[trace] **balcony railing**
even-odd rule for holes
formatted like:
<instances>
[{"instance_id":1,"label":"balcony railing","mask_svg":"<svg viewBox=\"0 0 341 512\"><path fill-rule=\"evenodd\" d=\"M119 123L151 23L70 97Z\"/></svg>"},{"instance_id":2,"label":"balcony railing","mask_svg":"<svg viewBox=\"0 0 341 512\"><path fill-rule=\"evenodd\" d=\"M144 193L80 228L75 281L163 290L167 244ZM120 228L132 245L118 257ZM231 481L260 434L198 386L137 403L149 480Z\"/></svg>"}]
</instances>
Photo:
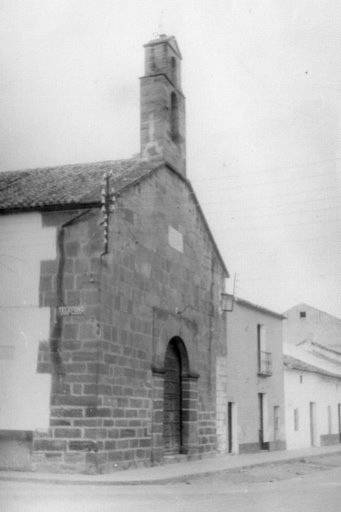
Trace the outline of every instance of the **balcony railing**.
<instances>
[{"instance_id":1,"label":"balcony railing","mask_svg":"<svg viewBox=\"0 0 341 512\"><path fill-rule=\"evenodd\" d=\"M258 374L264 376L271 376L272 374L272 354L269 352L264 351L260 351L258 361Z\"/></svg>"}]
</instances>

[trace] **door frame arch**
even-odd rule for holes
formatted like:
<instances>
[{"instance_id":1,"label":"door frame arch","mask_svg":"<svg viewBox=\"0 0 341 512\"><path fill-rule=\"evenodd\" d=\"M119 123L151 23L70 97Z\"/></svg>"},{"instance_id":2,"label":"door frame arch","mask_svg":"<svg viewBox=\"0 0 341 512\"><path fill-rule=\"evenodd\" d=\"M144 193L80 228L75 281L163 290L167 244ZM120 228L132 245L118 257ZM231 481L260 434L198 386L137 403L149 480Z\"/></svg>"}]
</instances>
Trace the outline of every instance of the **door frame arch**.
<instances>
[{"instance_id":1,"label":"door frame arch","mask_svg":"<svg viewBox=\"0 0 341 512\"><path fill-rule=\"evenodd\" d=\"M171 340L176 340L177 346L181 356L182 366L181 370L182 386L182 444L181 453L190 456L194 456L199 452L198 439L198 380L200 376L197 371L198 365L198 327L195 321L156 307L153 307L153 349L151 367L152 386L151 393L152 406L151 431L151 463L156 464L162 463L164 459L163 421L164 417L164 388L165 370L164 365L166 352L168 344Z\"/></svg>"},{"instance_id":2,"label":"door frame arch","mask_svg":"<svg viewBox=\"0 0 341 512\"><path fill-rule=\"evenodd\" d=\"M184 377L188 375L189 371L189 362L187 350L182 339L176 336L171 338L167 344L164 359L164 371L163 416L163 431L164 453L168 453L173 455L183 453L185 437L186 437L183 426L183 405L185 399L183 395Z\"/></svg>"}]
</instances>

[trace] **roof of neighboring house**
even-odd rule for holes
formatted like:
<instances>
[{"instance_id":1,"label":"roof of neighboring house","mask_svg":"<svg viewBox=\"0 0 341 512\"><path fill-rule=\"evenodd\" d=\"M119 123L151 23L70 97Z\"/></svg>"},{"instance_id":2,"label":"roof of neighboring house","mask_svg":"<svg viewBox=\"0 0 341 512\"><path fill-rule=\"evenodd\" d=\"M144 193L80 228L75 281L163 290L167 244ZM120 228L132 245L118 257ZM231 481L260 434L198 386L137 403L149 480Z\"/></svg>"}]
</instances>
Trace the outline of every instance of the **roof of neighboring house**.
<instances>
[{"instance_id":1,"label":"roof of neighboring house","mask_svg":"<svg viewBox=\"0 0 341 512\"><path fill-rule=\"evenodd\" d=\"M326 361L333 364L337 363L341 363L341 344L333 348L319 343L312 340L309 338L307 338L302 341L296 344L295 346L303 349L307 351L307 353L311 354L315 357L321 360Z\"/></svg>"},{"instance_id":2,"label":"roof of neighboring house","mask_svg":"<svg viewBox=\"0 0 341 512\"><path fill-rule=\"evenodd\" d=\"M341 355L341 345L336 348L338 349L327 346L311 340L310 339L306 339L296 344L296 346L300 346L308 343L313 346L315 346L333 354L340 355Z\"/></svg>"},{"instance_id":3,"label":"roof of neighboring house","mask_svg":"<svg viewBox=\"0 0 341 512\"><path fill-rule=\"evenodd\" d=\"M341 374L334 373L314 365L305 362L289 355L284 355L283 358L285 368L312 373L316 373L322 375L336 378L341 379Z\"/></svg>"},{"instance_id":4,"label":"roof of neighboring house","mask_svg":"<svg viewBox=\"0 0 341 512\"><path fill-rule=\"evenodd\" d=\"M236 302L248 308L257 310L265 314L270 315L282 320L287 318L285 316L279 313L259 305L253 303L243 299L236 297L235 298L235 302Z\"/></svg>"}]
</instances>

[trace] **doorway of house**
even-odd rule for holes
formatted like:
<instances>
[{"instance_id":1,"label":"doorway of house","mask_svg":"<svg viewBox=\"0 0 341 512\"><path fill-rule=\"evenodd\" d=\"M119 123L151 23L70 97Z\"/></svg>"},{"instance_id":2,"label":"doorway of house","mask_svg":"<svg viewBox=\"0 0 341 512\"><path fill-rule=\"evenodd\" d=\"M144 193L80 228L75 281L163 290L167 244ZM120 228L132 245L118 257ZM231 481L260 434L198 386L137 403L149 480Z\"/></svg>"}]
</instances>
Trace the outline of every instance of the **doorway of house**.
<instances>
[{"instance_id":1,"label":"doorway of house","mask_svg":"<svg viewBox=\"0 0 341 512\"><path fill-rule=\"evenodd\" d=\"M164 419L163 426L164 452L166 455L181 454L182 440L182 420L181 416L182 404L182 387L181 376L182 372L181 361L181 355L175 340L171 340L167 346L164 369L165 369L164 382Z\"/></svg>"},{"instance_id":2,"label":"doorway of house","mask_svg":"<svg viewBox=\"0 0 341 512\"><path fill-rule=\"evenodd\" d=\"M316 403L314 402L310 402L310 408L309 406L310 416L310 434L311 446L315 446L317 445L316 434Z\"/></svg>"},{"instance_id":3,"label":"doorway of house","mask_svg":"<svg viewBox=\"0 0 341 512\"><path fill-rule=\"evenodd\" d=\"M273 416L274 436L274 440L275 442L279 440L279 406L274 406L273 411Z\"/></svg>"},{"instance_id":4,"label":"doorway of house","mask_svg":"<svg viewBox=\"0 0 341 512\"><path fill-rule=\"evenodd\" d=\"M265 393L258 393L258 397L259 423L259 450L269 450L269 442L264 440L267 438L267 434L266 430L267 426L267 403L266 401L267 397Z\"/></svg>"},{"instance_id":5,"label":"doorway of house","mask_svg":"<svg viewBox=\"0 0 341 512\"><path fill-rule=\"evenodd\" d=\"M228 402L228 453L232 453L233 449L233 404L232 402Z\"/></svg>"},{"instance_id":6,"label":"doorway of house","mask_svg":"<svg viewBox=\"0 0 341 512\"><path fill-rule=\"evenodd\" d=\"M259 447L261 450L264 449L264 393L258 393L258 400L259 420Z\"/></svg>"}]
</instances>

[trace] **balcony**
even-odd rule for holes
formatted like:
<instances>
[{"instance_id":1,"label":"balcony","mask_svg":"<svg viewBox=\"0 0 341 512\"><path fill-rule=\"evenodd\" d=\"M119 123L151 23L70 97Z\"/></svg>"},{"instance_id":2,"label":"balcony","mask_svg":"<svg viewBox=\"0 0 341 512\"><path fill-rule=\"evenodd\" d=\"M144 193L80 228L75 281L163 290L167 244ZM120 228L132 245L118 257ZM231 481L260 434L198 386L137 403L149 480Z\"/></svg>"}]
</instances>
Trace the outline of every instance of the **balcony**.
<instances>
[{"instance_id":1,"label":"balcony","mask_svg":"<svg viewBox=\"0 0 341 512\"><path fill-rule=\"evenodd\" d=\"M263 376L271 376L272 374L272 354L269 352L264 351L260 351L258 357L258 375Z\"/></svg>"}]
</instances>

